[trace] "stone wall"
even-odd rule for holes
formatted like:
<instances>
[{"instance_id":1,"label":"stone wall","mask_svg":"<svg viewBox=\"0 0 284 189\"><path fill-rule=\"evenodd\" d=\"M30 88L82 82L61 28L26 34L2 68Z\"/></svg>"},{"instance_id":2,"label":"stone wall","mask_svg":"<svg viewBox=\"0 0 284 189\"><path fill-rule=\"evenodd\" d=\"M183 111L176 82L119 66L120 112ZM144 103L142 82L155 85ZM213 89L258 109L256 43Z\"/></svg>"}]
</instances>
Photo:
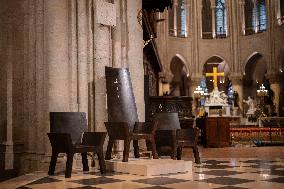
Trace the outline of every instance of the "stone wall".
<instances>
[{"instance_id":1,"label":"stone wall","mask_svg":"<svg viewBox=\"0 0 284 189\"><path fill-rule=\"evenodd\" d=\"M46 133L49 132L49 111L82 111L88 113L88 127L90 131L105 131L104 123L107 119L105 79L104 66L129 67L140 121L144 121L144 89L143 85L144 77L143 73L142 30L137 20L138 11L142 8L142 1L122 0L115 0L111 2L106 0L17 0L5 0L0 2L0 48L0 59L1 63L0 72L1 76L0 81L1 86L0 95L0 143L9 146L14 147L15 165L9 168L19 168L21 173L37 170L47 171L51 149ZM115 7L116 12L111 11L107 16L97 14L97 4L108 3L102 8ZM98 16L104 17L106 23L98 23ZM112 25L112 19L116 19L116 24ZM9 153L6 149L5 157Z\"/></svg>"}]
</instances>

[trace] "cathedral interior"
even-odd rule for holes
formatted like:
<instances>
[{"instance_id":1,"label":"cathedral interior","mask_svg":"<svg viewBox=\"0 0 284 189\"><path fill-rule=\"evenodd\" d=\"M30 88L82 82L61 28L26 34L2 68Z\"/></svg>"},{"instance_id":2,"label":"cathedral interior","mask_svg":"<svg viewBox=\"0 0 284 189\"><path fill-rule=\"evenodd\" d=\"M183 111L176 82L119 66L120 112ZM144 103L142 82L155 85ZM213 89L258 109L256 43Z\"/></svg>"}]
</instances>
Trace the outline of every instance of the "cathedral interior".
<instances>
[{"instance_id":1,"label":"cathedral interior","mask_svg":"<svg viewBox=\"0 0 284 189\"><path fill-rule=\"evenodd\" d=\"M236 188L284 188L284 0L0 0L0 188L141 188ZM141 165L149 169L153 166L153 174L140 175L142 168L130 163L142 160ZM116 171L114 167L123 163L124 170ZM163 166L162 161L170 162L169 167ZM147 164L148 160L158 162L153 164ZM152 131L146 130L150 124ZM90 151L82 151L84 146ZM79 141L74 142L75 134Z\"/></svg>"}]
</instances>

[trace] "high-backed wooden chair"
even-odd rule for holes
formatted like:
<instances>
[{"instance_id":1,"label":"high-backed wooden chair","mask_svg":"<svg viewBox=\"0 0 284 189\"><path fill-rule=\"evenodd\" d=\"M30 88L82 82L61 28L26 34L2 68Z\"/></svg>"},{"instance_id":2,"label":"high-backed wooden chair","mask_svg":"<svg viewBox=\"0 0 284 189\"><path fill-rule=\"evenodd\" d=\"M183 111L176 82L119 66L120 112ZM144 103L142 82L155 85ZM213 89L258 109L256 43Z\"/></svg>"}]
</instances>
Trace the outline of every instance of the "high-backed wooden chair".
<instances>
[{"instance_id":1,"label":"high-backed wooden chair","mask_svg":"<svg viewBox=\"0 0 284 189\"><path fill-rule=\"evenodd\" d=\"M89 171L87 156L87 152L93 152L97 154L99 161L101 174L106 172L105 164L103 156L103 144L106 136L106 132L84 132L87 128L86 118L86 114L81 112L50 112L50 131L51 131L48 135L52 148L52 154L48 174L50 175L54 175L57 159L59 153L67 153L67 158L65 176L67 178L71 177L72 169L73 157L75 153L81 153L82 157L83 171Z\"/></svg>"},{"instance_id":2,"label":"high-backed wooden chair","mask_svg":"<svg viewBox=\"0 0 284 189\"><path fill-rule=\"evenodd\" d=\"M183 120L180 124L177 113L157 113L154 118L159 121L160 124L155 137L157 149L159 156L171 156L172 159L176 159L181 160L182 151L183 147L192 147L196 163L200 163L199 153L197 145L199 133L199 128L193 128L194 123L194 119L189 119Z\"/></svg>"},{"instance_id":3,"label":"high-backed wooden chair","mask_svg":"<svg viewBox=\"0 0 284 189\"><path fill-rule=\"evenodd\" d=\"M111 154L113 146L115 140L122 140L124 141L123 162L128 162L130 145L131 140L133 140L135 158L139 158L139 151L138 140L143 139L145 139L151 145L153 158L156 159L158 158L154 136L154 134L156 130L158 125L157 122L150 123L136 122L133 128L127 122L105 122L105 124L109 137L109 139L105 158L106 160L110 160L111 158Z\"/></svg>"},{"instance_id":4,"label":"high-backed wooden chair","mask_svg":"<svg viewBox=\"0 0 284 189\"><path fill-rule=\"evenodd\" d=\"M159 156L171 156L172 159L176 159L177 148L176 137L176 130L180 129L180 125L178 115L178 113L166 112L162 112L164 113L156 113L154 116L154 120L158 122L159 124L158 129L155 136L157 151Z\"/></svg>"}]
</instances>

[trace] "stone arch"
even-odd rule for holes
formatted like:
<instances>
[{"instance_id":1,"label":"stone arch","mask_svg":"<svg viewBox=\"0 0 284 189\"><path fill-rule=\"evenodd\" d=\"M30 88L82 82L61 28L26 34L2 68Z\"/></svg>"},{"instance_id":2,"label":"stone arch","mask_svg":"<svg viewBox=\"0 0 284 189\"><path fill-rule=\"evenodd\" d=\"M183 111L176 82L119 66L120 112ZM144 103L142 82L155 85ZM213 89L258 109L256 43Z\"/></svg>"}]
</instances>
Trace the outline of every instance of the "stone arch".
<instances>
[{"instance_id":1,"label":"stone arch","mask_svg":"<svg viewBox=\"0 0 284 189\"><path fill-rule=\"evenodd\" d=\"M218 86L219 90L224 91L227 93L228 92L228 88L230 84L229 76L230 72L230 68L228 62L222 57L218 55L213 55L209 57L208 57L203 66L203 73L204 77L206 72L207 73L212 72L213 68L213 67L217 67L219 73L220 72L224 72L226 76L222 77L218 77ZM206 77L206 85L208 89L208 90L210 93L213 89L213 82L212 78L208 77Z\"/></svg>"},{"instance_id":2,"label":"stone arch","mask_svg":"<svg viewBox=\"0 0 284 189\"><path fill-rule=\"evenodd\" d=\"M257 52L253 52L253 53L249 55L245 62L244 67L244 72L243 85L244 91L243 89L244 94L244 98L247 99L249 95L250 96L254 98L256 98L256 91L259 85L262 84L266 83L266 80L265 75L267 71L267 66L266 61L261 53Z\"/></svg>"},{"instance_id":3,"label":"stone arch","mask_svg":"<svg viewBox=\"0 0 284 189\"><path fill-rule=\"evenodd\" d=\"M188 68L187 66L188 64L186 59L180 54L176 54L171 60L170 64L170 68L172 75L173 73L173 77L171 80L170 84L171 86L170 95L179 96L187 96L189 92L189 86L188 86L190 74L191 73Z\"/></svg>"}]
</instances>

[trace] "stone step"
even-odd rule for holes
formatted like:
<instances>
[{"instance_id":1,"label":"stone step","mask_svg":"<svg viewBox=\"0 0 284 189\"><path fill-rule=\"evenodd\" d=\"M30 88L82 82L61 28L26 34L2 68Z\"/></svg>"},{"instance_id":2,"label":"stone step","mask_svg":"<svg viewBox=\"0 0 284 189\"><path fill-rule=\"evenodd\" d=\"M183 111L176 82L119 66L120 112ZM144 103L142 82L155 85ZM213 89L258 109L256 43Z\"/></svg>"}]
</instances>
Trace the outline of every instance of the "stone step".
<instances>
[{"instance_id":1,"label":"stone step","mask_svg":"<svg viewBox=\"0 0 284 189\"><path fill-rule=\"evenodd\" d=\"M106 166L108 171L111 171L125 173L137 175L149 176L165 174L176 173L188 172L192 172L192 161L177 160L167 159L156 159L136 158L138 159L133 158L129 158L128 162L122 162L121 159L115 160L106 160Z\"/></svg>"}]
</instances>

